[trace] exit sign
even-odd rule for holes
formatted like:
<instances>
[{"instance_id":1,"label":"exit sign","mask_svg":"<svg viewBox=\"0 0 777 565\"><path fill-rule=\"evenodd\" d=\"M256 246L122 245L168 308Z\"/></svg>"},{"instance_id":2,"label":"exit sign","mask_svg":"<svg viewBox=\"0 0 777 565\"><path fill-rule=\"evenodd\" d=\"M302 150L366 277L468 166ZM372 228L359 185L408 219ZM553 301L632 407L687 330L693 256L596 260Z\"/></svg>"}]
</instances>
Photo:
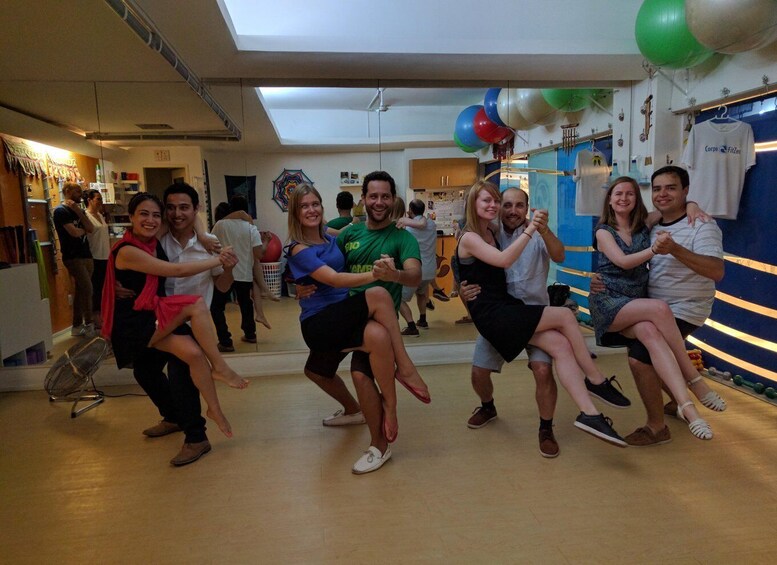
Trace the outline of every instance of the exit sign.
<instances>
[{"instance_id":1,"label":"exit sign","mask_svg":"<svg viewBox=\"0 0 777 565\"><path fill-rule=\"evenodd\" d=\"M155 149L154 154L155 161L169 161L171 160L170 155L170 151L168 150L156 150Z\"/></svg>"}]
</instances>

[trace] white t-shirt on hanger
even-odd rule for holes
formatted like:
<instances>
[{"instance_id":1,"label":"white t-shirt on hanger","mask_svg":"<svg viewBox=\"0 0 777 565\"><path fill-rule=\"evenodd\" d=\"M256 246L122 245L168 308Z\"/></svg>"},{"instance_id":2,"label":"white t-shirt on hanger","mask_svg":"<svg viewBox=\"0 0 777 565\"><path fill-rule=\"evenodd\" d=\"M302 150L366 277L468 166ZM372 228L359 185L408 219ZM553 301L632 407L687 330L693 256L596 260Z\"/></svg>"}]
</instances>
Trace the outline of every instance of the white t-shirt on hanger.
<instances>
[{"instance_id":1,"label":"white t-shirt on hanger","mask_svg":"<svg viewBox=\"0 0 777 565\"><path fill-rule=\"evenodd\" d=\"M577 152L575 163L575 174L573 178L576 184L575 214L581 216L600 216L602 212L603 202L606 191L602 189L608 182L610 172L605 155L595 149L593 151L585 149Z\"/></svg>"},{"instance_id":2,"label":"white t-shirt on hanger","mask_svg":"<svg viewBox=\"0 0 777 565\"><path fill-rule=\"evenodd\" d=\"M690 133L682 158L682 163L688 167L690 178L690 187L688 199L697 202L701 209L715 217L726 219L736 219L746 171L755 164L754 136L751 126L745 122L715 123L709 120L695 125Z\"/></svg>"}]
</instances>

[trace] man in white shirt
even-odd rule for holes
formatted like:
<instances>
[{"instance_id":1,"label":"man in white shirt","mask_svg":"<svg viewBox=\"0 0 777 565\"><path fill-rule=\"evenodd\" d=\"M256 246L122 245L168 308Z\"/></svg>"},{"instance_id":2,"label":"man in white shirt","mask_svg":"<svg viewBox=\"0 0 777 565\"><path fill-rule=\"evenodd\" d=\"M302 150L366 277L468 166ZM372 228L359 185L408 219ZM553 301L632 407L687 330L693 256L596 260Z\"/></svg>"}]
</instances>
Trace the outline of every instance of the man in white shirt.
<instances>
[{"instance_id":1,"label":"man in white shirt","mask_svg":"<svg viewBox=\"0 0 777 565\"><path fill-rule=\"evenodd\" d=\"M714 221L689 225L686 212L689 187L689 176L687 170L674 166L665 166L652 174L652 202L661 215L660 223L651 229L651 242L657 254L650 260L650 275L648 285L648 297L667 301L682 335L686 337L704 323L711 313L715 294L715 283L721 280L724 274L724 266L721 230ZM647 413L647 424L624 438L629 445L639 447L664 444L672 441L669 429L665 424L661 382L651 362L649 353L641 342L634 340L628 343L629 365ZM725 402L699 378L688 383L691 390L705 404L718 404L718 410L725 409ZM591 281L591 292L602 292L605 288L596 274ZM667 412L676 414L676 403L672 400L667 406Z\"/></svg>"},{"instance_id":2,"label":"man in white shirt","mask_svg":"<svg viewBox=\"0 0 777 565\"><path fill-rule=\"evenodd\" d=\"M429 302L429 289L436 276L437 266L436 244L437 240L437 229L434 221L423 216L425 209L425 204L420 199L414 199L409 203L407 217L399 218L396 223L397 228L404 228L415 237L418 242L421 255L422 278L419 287L403 287L402 294L402 301L399 312L409 325L402 331L402 335L420 336L419 328L429 328L426 318L427 303ZM415 294L419 313L419 319L418 324L414 323L409 303Z\"/></svg>"},{"instance_id":3,"label":"man in white shirt","mask_svg":"<svg viewBox=\"0 0 777 565\"><path fill-rule=\"evenodd\" d=\"M173 263L182 263L207 259L211 256L195 232L195 222L199 209L199 196L194 188L186 184L176 184L169 187L164 194L165 213L169 230L162 238L161 242L169 261ZM233 267L226 270L219 266L211 270L189 277L167 277L165 287L166 295L201 295L206 303L210 307L215 288L223 292L228 292L233 282ZM218 241L213 234L202 234L205 238Z\"/></svg>"},{"instance_id":4,"label":"man in white shirt","mask_svg":"<svg viewBox=\"0 0 777 565\"><path fill-rule=\"evenodd\" d=\"M259 231L254 224L240 219L232 219L224 218L216 223L213 229L213 233L223 245L232 247L238 258L238 263L233 272L234 281L230 287L236 293L241 315L242 342L257 343L253 301L251 295L253 283L253 264L262 258L264 251ZM227 352L234 351L232 337L226 322L225 308L229 298L229 291L223 292L216 289L211 306L211 312L217 331L220 351ZM230 212L242 211L248 213L248 202L244 196L236 195L230 199Z\"/></svg>"},{"instance_id":5,"label":"man in white shirt","mask_svg":"<svg viewBox=\"0 0 777 565\"><path fill-rule=\"evenodd\" d=\"M547 226L537 232L542 237L532 238L517 261L506 270L508 293L530 305L548 305L547 278L551 259L557 263L563 262L565 257L564 245ZM552 359L545 351L533 346L527 346L528 363L535 377L536 389L535 396L540 417L539 440L539 449L542 457L551 458L558 456L559 450L552 428L558 393L552 370ZM472 387L481 400L481 406L476 409L468 421L468 427L475 429L485 426L497 416L493 398L494 388L490 373L501 371L504 360L487 340L478 334L471 372ZM500 246L503 250L521 234L528 225L529 199L525 191L517 188L509 188L503 192L500 216L500 229L497 235ZM463 300L472 300L480 290L478 285L468 285L462 280L460 292Z\"/></svg>"},{"instance_id":6,"label":"man in white shirt","mask_svg":"<svg viewBox=\"0 0 777 565\"><path fill-rule=\"evenodd\" d=\"M192 382L188 365L172 355L150 348L148 354L136 360L133 372L137 381L158 409L162 418L159 423L143 431L147 437L156 438L180 431L184 432L184 443L178 454L170 461L173 466L181 466L193 463L212 449L205 431L205 421L202 417L199 392ZM170 262L185 262L199 260L210 256L195 234L194 225L199 206L199 198L195 189L187 184L173 184L164 193L165 214L170 231L160 241ZM228 289L232 281L234 264L190 277L168 278L165 287L166 295L183 294L201 295L208 302L213 294L214 285L221 289ZM126 297L130 290L117 288L116 293ZM178 331L190 331L184 324Z\"/></svg>"}]
</instances>

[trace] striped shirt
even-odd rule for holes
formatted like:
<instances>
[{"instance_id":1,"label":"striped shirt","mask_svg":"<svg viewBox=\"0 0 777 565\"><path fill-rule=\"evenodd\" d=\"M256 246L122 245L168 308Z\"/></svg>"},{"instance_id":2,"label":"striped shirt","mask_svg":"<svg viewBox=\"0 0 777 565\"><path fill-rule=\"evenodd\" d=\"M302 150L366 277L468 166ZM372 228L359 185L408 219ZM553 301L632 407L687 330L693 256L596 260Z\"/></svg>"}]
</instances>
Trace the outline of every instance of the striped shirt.
<instances>
[{"instance_id":1,"label":"striped shirt","mask_svg":"<svg viewBox=\"0 0 777 565\"><path fill-rule=\"evenodd\" d=\"M715 281L696 273L671 255L655 255L650 261L650 271L648 287L648 297L665 300L669 305L675 317L686 321L694 325L701 326L710 314L714 300L715 290ZM704 223L697 221L695 226L690 226L685 215L677 220L668 224L659 223L651 230L651 244L655 242L659 231L668 231L675 242L696 254L723 258L722 232L714 221Z\"/></svg>"}]
</instances>

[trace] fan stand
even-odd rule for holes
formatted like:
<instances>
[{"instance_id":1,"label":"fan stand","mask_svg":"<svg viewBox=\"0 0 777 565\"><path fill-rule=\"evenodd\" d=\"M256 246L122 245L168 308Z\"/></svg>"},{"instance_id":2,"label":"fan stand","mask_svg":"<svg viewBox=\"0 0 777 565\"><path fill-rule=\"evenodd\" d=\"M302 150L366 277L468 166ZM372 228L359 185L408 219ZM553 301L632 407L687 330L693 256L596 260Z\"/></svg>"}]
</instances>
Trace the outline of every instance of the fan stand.
<instances>
[{"instance_id":1,"label":"fan stand","mask_svg":"<svg viewBox=\"0 0 777 565\"><path fill-rule=\"evenodd\" d=\"M85 412L104 402L104 393L96 389L93 377L89 376L89 381L91 384L91 390L82 389L77 396L74 395L60 396L49 395L49 402L63 402L74 401L71 410L71 418L75 418ZM91 401L89 404L77 410L78 403L87 401Z\"/></svg>"}]
</instances>

